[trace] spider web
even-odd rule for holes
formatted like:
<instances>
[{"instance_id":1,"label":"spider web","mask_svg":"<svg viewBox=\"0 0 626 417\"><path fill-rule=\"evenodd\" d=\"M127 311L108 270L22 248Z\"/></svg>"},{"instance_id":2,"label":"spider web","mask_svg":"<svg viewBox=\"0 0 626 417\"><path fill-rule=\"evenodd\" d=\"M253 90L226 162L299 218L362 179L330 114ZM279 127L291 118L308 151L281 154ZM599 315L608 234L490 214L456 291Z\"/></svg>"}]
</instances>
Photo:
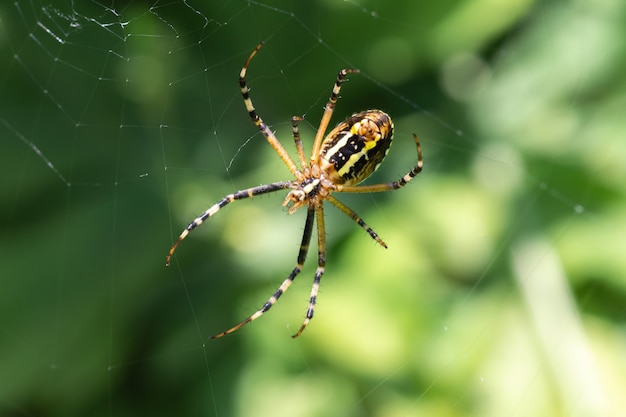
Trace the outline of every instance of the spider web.
<instances>
[{"instance_id":1,"label":"spider web","mask_svg":"<svg viewBox=\"0 0 626 417\"><path fill-rule=\"evenodd\" d=\"M578 1L546 3L512 2L505 8L491 1L433 5L411 2L179 1L86 2L23 0L0 5L0 104L2 227L0 258L0 414L4 416L67 415L191 414L205 416L273 415L298 416L492 415L615 416L626 406L626 348L624 341L626 200L624 86L620 60L624 55L623 28L626 10L619 0ZM304 223L303 212L290 216L279 206L283 196L265 196L231 205L183 242L170 269L163 266L168 247L190 220L230 191L289 178L287 170L248 119L235 81L246 57L260 40L266 43L249 68L250 92L259 112L293 156L290 116L304 115L301 130L307 153L338 69L352 67L362 70L345 84L332 123L362 109L382 108L395 118L395 145L369 184L397 179L416 163L411 134L420 135L426 168L409 186L393 193L337 196L365 219L390 246L385 252L339 211L327 209L328 260L314 320L300 339L290 339L304 315L315 264L314 248L298 280L269 313L233 335L209 343L208 337L236 323L261 305L293 268Z\"/></svg>"}]
</instances>

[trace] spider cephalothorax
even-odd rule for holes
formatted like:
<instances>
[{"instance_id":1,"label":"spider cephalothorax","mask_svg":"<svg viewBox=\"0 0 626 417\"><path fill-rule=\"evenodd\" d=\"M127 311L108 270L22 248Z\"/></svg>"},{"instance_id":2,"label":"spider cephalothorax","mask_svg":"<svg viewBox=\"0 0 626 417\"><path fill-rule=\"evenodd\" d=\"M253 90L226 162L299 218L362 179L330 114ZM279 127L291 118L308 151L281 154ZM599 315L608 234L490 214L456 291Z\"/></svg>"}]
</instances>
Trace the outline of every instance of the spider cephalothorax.
<instances>
[{"instance_id":1,"label":"spider cephalothorax","mask_svg":"<svg viewBox=\"0 0 626 417\"><path fill-rule=\"evenodd\" d=\"M298 331L292 337L298 337L304 330L313 316L320 281L325 269L326 253L326 242L324 218L324 201L328 201L351 218L369 234L377 243L386 248L386 244L379 237L354 211L332 196L332 192L349 192L354 193L379 192L401 188L414 178L423 168L421 149L417 136L413 135L417 150L418 160L414 168L398 180L388 183L369 185L358 185L375 171L382 162L391 146L394 126L389 115L379 110L368 110L354 114L337 125L328 135L324 136L336 104L341 87L347 75L359 71L354 69L344 69L339 72L316 134L311 157L307 162L299 132L298 125L302 118L297 116L292 117L292 129L300 167L298 167L272 132L258 115L251 100L245 78L248 66L263 44L259 44L247 59L240 73L239 82L245 105L251 119L294 176L294 180L271 183L235 192L224 197L188 225L170 249L166 262L168 266L175 249L189 233L222 208L233 201L283 190L290 190L283 202L290 214L300 208L307 207L307 215L302 239L295 268L260 309L233 327L212 337L217 338L233 332L259 317L273 306L281 295L285 292L302 269L308 250L314 223L317 222L318 262L305 319Z\"/></svg>"}]
</instances>

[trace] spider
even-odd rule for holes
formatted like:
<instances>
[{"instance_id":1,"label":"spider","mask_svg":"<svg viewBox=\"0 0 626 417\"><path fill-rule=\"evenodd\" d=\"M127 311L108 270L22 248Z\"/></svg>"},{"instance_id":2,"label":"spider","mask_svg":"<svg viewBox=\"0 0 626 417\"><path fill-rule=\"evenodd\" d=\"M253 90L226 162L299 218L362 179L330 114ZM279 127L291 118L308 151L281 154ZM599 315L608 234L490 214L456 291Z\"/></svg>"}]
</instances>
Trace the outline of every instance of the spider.
<instances>
[{"instance_id":1,"label":"spider","mask_svg":"<svg viewBox=\"0 0 626 417\"><path fill-rule=\"evenodd\" d=\"M325 271L326 255L326 238L324 218L324 202L328 201L348 216L367 232L371 238L383 247L388 247L374 230L365 223L356 213L333 196L334 192L362 193L394 190L404 186L421 172L423 165L421 148L417 135L413 134L417 150L417 165L397 181L372 185L358 185L376 170L388 152L392 142L393 124L389 115L379 110L367 110L352 115L340 123L322 140L336 105L342 85L348 74L358 73L358 69L342 69L338 74L315 137L311 157L307 163L298 127L303 118L296 116L291 119L293 137L299 161L299 167L292 159L274 134L257 113L250 97L250 91L246 83L246 73L252 59L262 47L261 42L249 56L240 72L239 83L245 106L250 118L295 178L293 180L276 182L241 190L225 196L187 226L170 249L165 262L168 266L177 247L189 233L231 202L283 190L290 190L282 204L290 214L305 206L307 213L303 235L294 269L261 308L233 327L213 336L212 339L219 338L239 329L267 312L287 290L302 269L308 252L315 220L317 224L318 261L305 319L293 338L300 336L313 317L320 281Z\"/></svg>"}]
</instances>

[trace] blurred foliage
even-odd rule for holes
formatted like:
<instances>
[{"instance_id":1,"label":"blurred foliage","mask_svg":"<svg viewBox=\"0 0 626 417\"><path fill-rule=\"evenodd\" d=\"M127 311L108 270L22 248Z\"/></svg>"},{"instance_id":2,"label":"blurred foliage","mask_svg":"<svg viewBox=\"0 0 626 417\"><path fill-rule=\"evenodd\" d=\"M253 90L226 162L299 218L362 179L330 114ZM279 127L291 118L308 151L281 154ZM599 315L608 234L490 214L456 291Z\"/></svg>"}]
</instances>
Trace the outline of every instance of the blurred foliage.
<instances>
[{"instance_id":1,"label":"blurred foliage","mask_svg":"<svg viewBox=\"0 0 626 417\"><path fill-rule=\"evenodd\" d=\"M272 416L580 416L617 416L626 405L625 283L626 211L626 88L624 77L626 6L621 0L389 2L364 1L96 2L22 0L0 5L0 194L0 416L135 415ZM231 336L210 342L207 337L236 323L261 305L293 268L304 223L303 212L288 216L278 195L232 204L183 242L170 269L163 266L168 247L190 220L230 191L288 178L288 172L247 118L236 80L246 56L260 40L267 43L249 68L251 94L259 112L291 152L290 116L305 115L301 130L308 150L338 69L360 67L345 85L333 121L365 108L383 108L395 118L395 146L369 184L397 179L415 163L411 132L420 134L426 168L410 186L393 193L339 196L380 234L390 249L380 249L360 228L331 206L327 209L328 260L314 320L299 340L289 338L303 319L315 265L314 247L301 276L268 314Z\"/></svg>"}]
</instances>

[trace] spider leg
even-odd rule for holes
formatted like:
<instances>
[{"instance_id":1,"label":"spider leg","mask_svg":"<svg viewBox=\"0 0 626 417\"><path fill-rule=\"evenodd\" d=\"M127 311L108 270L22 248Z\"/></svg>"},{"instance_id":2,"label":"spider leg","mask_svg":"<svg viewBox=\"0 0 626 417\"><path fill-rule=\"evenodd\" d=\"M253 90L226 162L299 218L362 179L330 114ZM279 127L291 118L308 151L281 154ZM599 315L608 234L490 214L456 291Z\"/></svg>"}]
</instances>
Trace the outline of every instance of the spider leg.
<instances>
[{"instance_id":1,"label":"spider leg","mask_svg":"<svg viewBox=\"0 0 626 417\"><path fill-rule=\"evenodd\" d=\"M239 81L241 91L247 111L252 121L262 133L268 142L290 170L295 176L298 170L294 162L274 134L263 121L257 113L249 95L250 91L245 80L247 69L252 59L262 47L264 43L260 43L249 56L240 72Z\"/></svg>"},{"instance_id":2,"label":"spider leg","mask_svg":"<svg viewBox=\"0 0 626 417\"><path fill-rule=\"evenodd\" d=\"M340 201L329 195L325 198L330 202L336 207L351 218L369 234L371 238L385 248L387 248L387 246L373 229L367 225L359 215Z\"/></svg>"},{"instance_id":3,"label":"spider leg","mask_svg":"<svg viewBox=\"0 0 626 417\"><path fill-rule=\"evenodd\" d=\"M305 170L308 166L307 164L303 146L299 131L298 124L304 119L299 116L292 116L292 128L293 136L298 155L302 169Z\"/></svg>"},{"instance_id":4,"label":"spider leg","mask_svg":"<svg viewBox=\"0 0 626 417\"><path fill-rule=\"evenodd\" d=\"M422 171L423 165L421 146L418 138L416 134L413 134L414 140L417 148L418 160L414 168L398 180L388 183L381 184L348 186L336 185L335 191L338 192L363 193L372 192L378 192L397 189L404 186Z\"/></svg>"},{"instance_id":5,"label":"spider leg","mask_svg":"<svg viewBox=\"0 0 626 417\"><path fill-rule=\"evenodd\" d=\"M310 205L308 208L304 231L297 259L297 265L283 282L278 289L265 303L262 308L261 308L235 326L225 331L210 337L213 339L219 338L231 333L239 329L245 325L261 316L273 306L279 298L290 286L295 278L301 271L307 255L312 234L313 224L315 218L314 213L314 208Z\"/></svg>"},{"instance_id":6,"label":"spider leg","mask_svg":"<svg viewBox=\"0 0 626 417\"><path fill-rule=\"evenodd\" d=\"M359 73L359 69L341 69L339 72L331 94L327 103L319 126L315 137L313 149L311 157L311 165L312 165L318 162L322 140L331 118L343 83L348 74Z\"/></svg>"},{"instance_id":7,"label":"spider leg","mask_svg":"<svg viewBox=\"0 0 626 417\"><path fill-rule=\"evenodd\" d=\"M306 314L306 318L297 332L291 337L294 338L299 337L308 325L314 314L314 310L320 282L325 270L326 256L326 247L325 228L323 206L322 204L312 206L315 208L317 223L318 247L318 266L315 273L314 280L311 290L309 305ZM310 204L309 209L309 213L311 213L312 208Z\"/></svg>"},{"instance_id":8,"label":"spider leg","mask_svg":"<svg viewBox=\"0 0 626 417\"><path fill-rule=\"evenodd\" d=\"M200 225L206 220L215 214L221 209L230 203L234 201L253 197L257 195L265 194L274 192L291 187L291 182L278 182L254 187L236 192L225 196L220 201L209 208L203 214L192 221L183 231L170 249L166 259L166 266L170 265L172 255L182 240L194 229Z\"/></svg>"}]
</instances>

